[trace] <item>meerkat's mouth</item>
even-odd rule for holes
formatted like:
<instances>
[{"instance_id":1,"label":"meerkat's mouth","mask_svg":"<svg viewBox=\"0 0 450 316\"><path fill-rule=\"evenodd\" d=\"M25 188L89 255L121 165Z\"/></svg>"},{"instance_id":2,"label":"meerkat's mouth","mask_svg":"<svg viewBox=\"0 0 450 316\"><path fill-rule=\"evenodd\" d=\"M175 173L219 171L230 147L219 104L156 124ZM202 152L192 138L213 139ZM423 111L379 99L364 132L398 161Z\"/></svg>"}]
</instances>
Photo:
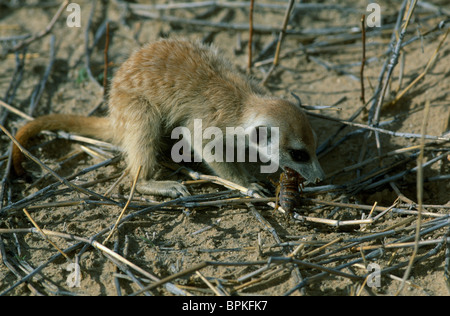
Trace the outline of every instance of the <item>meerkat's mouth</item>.
<instances>
[{"instance_id":1,"label":"meerkat's mouth","mask_svg":"<svg viewBox=\"0 0 450 316\"><path fill-rule=\"evenodd\" d=\"M299 183L303 186L301 187L305 187L311 184L314 185L321 181L313 181L309 180L304 176L302 174L291 168L286 166L280 166L284 173L285 172L292 172L296 174L298 178Z\"/></svg>"},{"instance_id":2,"label":"meerkat's mouth","mask_svg":"<svg viewBox=\"0 0 450 316\"><path fill-rule=\"evenodd\" d=\"M307 185L307 184L311 183L311 182L305 179L300 173L289 167L285 166L281 166L281 168L283 171L284 172L289 172L295 174L298 178L299 182L303 185Z\"/></svg>"}]
</instances>

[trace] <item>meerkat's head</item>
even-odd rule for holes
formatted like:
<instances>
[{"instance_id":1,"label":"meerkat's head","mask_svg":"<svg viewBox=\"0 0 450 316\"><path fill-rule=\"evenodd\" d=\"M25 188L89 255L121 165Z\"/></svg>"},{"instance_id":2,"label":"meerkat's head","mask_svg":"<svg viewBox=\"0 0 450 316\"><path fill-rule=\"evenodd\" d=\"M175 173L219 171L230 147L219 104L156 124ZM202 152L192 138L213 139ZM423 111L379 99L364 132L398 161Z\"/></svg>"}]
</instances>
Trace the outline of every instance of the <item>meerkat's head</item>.
<instances>
[{"instance_id":1,"label":"meerkat's head","mask_svg":"<svg viewBox=\"0 0 450 316\"><path fill-rule=\"evenodd\" d=\"M325 176L316 155L317 138L304 112L296 105L288 101L277 99L264 100L264 104L253 113L251 125L255 126L278 127L278 132L277 139L273 139L274 135L269 134L270 142L278 141L278 165L283 169L288 167L296 171L309 182L314 183L323 180ZM261 103L261 99L258 103Z\"/></svg>"}]
</instances>

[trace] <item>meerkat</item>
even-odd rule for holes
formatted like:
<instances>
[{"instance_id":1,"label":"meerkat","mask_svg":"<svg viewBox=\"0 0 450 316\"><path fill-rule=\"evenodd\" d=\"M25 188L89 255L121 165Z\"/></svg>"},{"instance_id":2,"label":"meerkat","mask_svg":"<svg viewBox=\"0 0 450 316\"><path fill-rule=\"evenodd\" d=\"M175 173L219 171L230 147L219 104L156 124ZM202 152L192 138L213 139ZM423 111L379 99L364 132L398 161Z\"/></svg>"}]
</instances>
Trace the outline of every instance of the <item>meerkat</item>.
<instances>
[{"instance_id":1,"label":"meerkat","mask_svg":"<svg viewBox=\"0 0 450 316\"><path fill-rule=\"evenodd\" d=\"M227 126L242 126L246 128L252 126L279 127L279 173L283 168L288 167L298 172L308 181L314 183L323 179L324 174L316 156L316 136L305 114L299 106L289 101L269 96L263 88L246 76L234 70L230 62L222 57L214 47L180 39L163 39L146 45L132 54L117 71L112 81L108 101L108 113L106 117L89 117L61 114L46 115L29 122L17 131L16 138L22 145L27 146L29 138L44 130L62 130L96 138L110 142L122 148L130 174L136 174L140 166L142 176L137 189L143 193L175 197L189 195L187 188L177 181L160 181L156 179L159 155L167 144L172 130L182 125L192 131L194 120L201 119L204 128L213 126L225 131ZM268 176L254 171L254 166L250 163L212 161L207 163L212 172L221 177L247 187L251 187L255 181ZM25 172L22 164L24 157L16 145L13 149L13 165L17 175L21 175Z\"/></svg>"}]
</instances>

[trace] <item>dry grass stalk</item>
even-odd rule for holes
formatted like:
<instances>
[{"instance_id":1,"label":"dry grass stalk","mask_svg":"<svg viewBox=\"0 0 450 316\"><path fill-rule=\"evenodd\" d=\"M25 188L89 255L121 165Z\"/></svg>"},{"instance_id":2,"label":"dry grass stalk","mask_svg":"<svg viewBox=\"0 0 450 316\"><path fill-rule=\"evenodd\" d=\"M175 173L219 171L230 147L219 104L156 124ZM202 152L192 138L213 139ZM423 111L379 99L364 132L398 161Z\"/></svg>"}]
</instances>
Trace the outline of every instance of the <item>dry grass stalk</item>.
<instances>
[{"instance_id":1,"label":"dry grass stalk","mask_svg":"<svg viewBox=\"0 0 450 316\"><path fill-rule=\"evenodd\" d=\"M422 79L423 79L428 72L429 70L435 62L437 57L437 55L446 39L448 34L450 31L448 28L438 46L427 63L425 68L421 74L417 77L404 89L396 95L395 99L390 102L385 106L392 106L396 104L408 91Z\"/></svg>"},{"instance_id":2,"label":"dry grass stalk","mask_svg":"<svg viewBox=\"0 0 450 316\"><path fill-rule=\"evenodd\" d=\"M445 252L445 261L444 274L444 278L448 292L450 293L450 242L447 242L447 246ZM448 236L449 236L448 232L447 235Z\"/></svg>"},{"instance_id":3,"label":"dry grass stalk","mask_svg":"<svg viewBox=\"0 0 450 316\"><path fill-rule=\"evenodd\" d=\"M109 150L117 150L119 149L115 146L109 143L91 138L83 136L76 135L68 133L61 131L57 131L56 135L58 138L67 140L72 141L77 141L103 148ZM48 132L48 134L53 135L55 135L54 133ZM47 134L44 130L43 134Z\"/></svg>"},{"instance_id":4,"label":"dry grass stalk","mask_svg":"<svg viewBox=\"0 0 450 316\"><path fill-rule=\"evenodd\" d=\"M276 50L272 66L268 72L265 76L261 83L263 85L265 85L268 79L278 65L282 42L286 33L286 29L288 24L290 15L294 4L295 0L290 0L290 1L286 9L284 18L280 33L279 34Z\"/></svg>"},{"instance_id":5,"label":"dry grass stalk","mask_svg":"<svg viewBox=\"0 0 450 316\"><path fill-rule=\"evenodd\" d=\"M385 80L380 93L375 111L374 117L374 121L375 125L378 124L382 106L384 99L390 80L392 74L395 67L398 62L398 58L402 47L402 43L408 26L415 8L417 0L412 0L409 4L409 8L405 12L406 17L404 18L404 22L395 47L390 59ZM378 153L381 156L381 146L378 131L375 131L375 136Z\"/></svg>"},{"instance_id":6,"label":"dry grass stalk","mask_svg":"<svg viewBox=\"0 0 450 316\"><path fill-rule=\"evenodd\" d=\"M421 148L417 163L418 164L417 181L417 186L418 212L417 220L416 225L415 244L413 254L412 254L407 268L404 274L401 285L396 294L398 295L404 288L405 282L408 278L410 274L415 258L416 258L419 246L420 230L421 228L422 218L421 214L423 209L423 169L422 165L424 156L425 137L423 136L420 144ZM430 102L431 101L427 100L424 111L424 117L421 130L422 135L426 134L430 108Z\"/></svg>"},{"instance_id":7,"label":"dry grass stalk","mask_svg":"<svg viewBox=\"0 0 450 316\"><path fill-rule=\"evenodd\" d=\"M26 114L14 107L8 104L0 99L0 106L4 107L5 108L9 111L25 119L30 121L35 119L33 117Z\"/></svg>"},{"instance_id":8,"label":"dry grass stalk","mask_svg":"<svg viewBox=\"0 0 450 316\"><path fill-rule=\"evenodd\" d=\"M223 296L225 295L221 292L213 285L198 271L196 271L196 275L214 292L217 296Z\"/></svg>"},{"instance_id":9,"label":"dry grass stalk","mask_svg":"<svg viewBox=\"0 0 450 316\"><path fill-rule=\"evenodd\" d=\"M128 168L127 170L122 173L122 174L112 186L106 191L104 195L107 197L109 197L112 193L112 192L123 179L128 175L129 171Z\"/></svg>"},{"instance_id":10,"label":"dry grass stalk","mask_svg":"<svg viewBox=\"0 0 450 316\"><path fill-rule=\"evenodd\" d=\"M87 238L76 236L72 234L68 234L56 232L49 230L44 229L40 230L31 228L33 229L17 229L13 230L7 229L0 229L0 234L15 232L24 233L37 233L41 234L41 232L47 236L52 236L66 239L70 240L74 240L82 243L90 245L95 248L103 252L106 256L114 259L123 264L127 266L151 280L155 282L159 282L159 279L135 264L111 250L102 244L98 242L93 238ZM43 269L49 262L50 262L57 258L54 255L54 259L53 259L37 268L24 278L22 279L20 283L24 282ZM16 283L14 286L8 289L4 292L0 294L3 295L15 288L19 283ZM62 252L68 252L80 245L76 245L71 247ZM145 289L141 291L145 293Z\"/></svg>"},{"instance_id":11,"label":"dry grass stalk","mask_svg":"<svg viewBox=\"0 0 450 316\"><path fill-rule=\"evenodd\" d=\"M125 206L122 210L117 220L114 225L114 226L109 234L106 238L104 242L105 243L108 241L113 234L117 228L118 225L122 219L124 214L128 207L130 203L133 198L135 191L136 186L140 173L141 169L141 165L138 169L137 173L135 176L131 190L131 192L128 200Z\"/></svg>"},{"instance_id":12,"label":"dry grass stalk","mask_svg":"<svg viewBox=\"0 0 450 316\"><path fill-rule=\"evenodd\" d=\"M279 264L275 264L274 268L271 266L272 270L266 273L261 276L240 285L234 287L232 292L237 293L242 290L249 287L258 285L269 280L274 277L286 271L284 265ZM266 271L269 269L269 265L267 265L255 271L251 277L253 277ZM237 280L243 282L242 277Z\"/></svg>"},{"instance_id":13,"label":"dry grass stalk","mask_svg":"<svg viewBox=\"0 0 450 316\"><path fill-rule=\"evenodd\" d=\"M91 51L89 38L95 12L96 11L97 1L92 1L92 5L87 25L85 32L85 53L84 58L85 66L89 80L96 86L100 89L104 95L104 91L103 87L97 80L92 73L91 67L90 64L90 55Z\"/></svg>"},{"instance_id":14,"label":"dry grass stalk","mask_svg":"<svg viewBox=\"0 0 450 316\"><path fill-rule=\"evenodd\" d=\"M22 41L16 45L11 49L6 50L6 53L9 53L18 51L27 46L33 42L42 38L50 33L54 26L57 21L65 9L69 4L70 0L65 0L60 6L58 10L50 22L46 27L45 29L37 33L31 37L26 39Z\"/></svg>"},{"instance_id":15,"label":"dry grass stalk","mask_svg":"<svg viewBox=\"0 0 450 316\"><path fill-rule=\"evenodd\" d=\"M365 23L366 18L364 13L361 18L362 41L362 58L360 71L361 91L361 95L360 99L364 105L366 103L365 99L364 78L364 67L366 63L366 36Z\"/></svg>"},{"instance_id":16,"label":"dry grass stalk","mask_svg":"<svg viewBox=\"0 0 450 316\"><path fill-rule=\"evenodd\" d=\"M249 34L248 53L247 72L249 73L251 72L252 62L253 39L253 18L254 4L254 0L251 0L250 4L249 19Z\"/></svg>"},{"instance_id":17,"label":"dry grass stalk","mask_svg":"<svg viewBox=\"0 0 450 316\"><path fill-rule=\"evenodd\" d=\"M324 119L341 123L347 125L362 128L367 130L385 134L397 137L411 138L415 138L420 139L423 135L416 133L409 133L397 132L388 130L367 125L359 123L355 123L350 121L340 119L311 112L307 112L308 115ZM425 135L425 139L444 141L450 141L450 136L442 135L444 136ZM380 157L383 154L379 154Z\"/></svg>"},{"instance_id":18,"label":"dry grass stalk","mask_svg":"<svg viewBox=\"0 0 450 316\"><path fill-rule=\"evenodd\" d=\"M70 261L70 257L59 248L54 242L50 240L46 234L42 230L34 220L26 209L23 209L23 211L32 224L33 224L44 239L45 240L49 243L61 254L69 261Z\"/></svg>"}]
</instances>

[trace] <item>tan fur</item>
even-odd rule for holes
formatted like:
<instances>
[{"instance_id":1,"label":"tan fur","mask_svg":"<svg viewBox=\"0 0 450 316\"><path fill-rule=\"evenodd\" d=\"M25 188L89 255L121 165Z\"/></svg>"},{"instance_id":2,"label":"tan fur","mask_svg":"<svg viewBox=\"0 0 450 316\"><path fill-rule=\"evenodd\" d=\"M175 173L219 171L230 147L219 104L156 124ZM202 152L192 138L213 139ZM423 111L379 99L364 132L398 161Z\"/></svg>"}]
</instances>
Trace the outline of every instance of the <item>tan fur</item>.
<instances>
[{"instance_id":1,"label":"tan fur","mask_svg":"<svg viewBox=\"0 0 450 316\"><path fill-rule=\"evenodd\" d=\"M201 44L178 40L161 40L150 44L136 52L121 66L113 79L109 97L109 113L107 119L98 119L90 118L55 116L61 123L48 123L44 117L28 124L18 132L19 142L25 142L31 136L44 129L54 130L61 129L108 139L123 149L131 174L135 174L140 166L145 179L153 179L157 165L157 156L166 143L166 138L176 126L186 126L192 129L194 119L202 119L203 128L210 126L220 127L224 132L226 126L249 126L255 122L260 122L266 126L279 126L281 137L280 153L284 164L291 164L286 151L293 146L301 147L308 151L319 170L306 178L311 181L322 178L323 174L314 152L316 146L314 135L306 117L298 107L290 102L267 96L262 88L247 78L234 71L230 63L222 58L213 48ZM253 178L240 163L210 163L210 167L218 175L243 185L249 185ZM173 196L188 193L178 187L175 193L171 186L177 186L169 181L156 190ZM299 171L295 166L289 166L293 169ZM18 167L17 160L13 166Z\"/></svg>"}]
</instances>

